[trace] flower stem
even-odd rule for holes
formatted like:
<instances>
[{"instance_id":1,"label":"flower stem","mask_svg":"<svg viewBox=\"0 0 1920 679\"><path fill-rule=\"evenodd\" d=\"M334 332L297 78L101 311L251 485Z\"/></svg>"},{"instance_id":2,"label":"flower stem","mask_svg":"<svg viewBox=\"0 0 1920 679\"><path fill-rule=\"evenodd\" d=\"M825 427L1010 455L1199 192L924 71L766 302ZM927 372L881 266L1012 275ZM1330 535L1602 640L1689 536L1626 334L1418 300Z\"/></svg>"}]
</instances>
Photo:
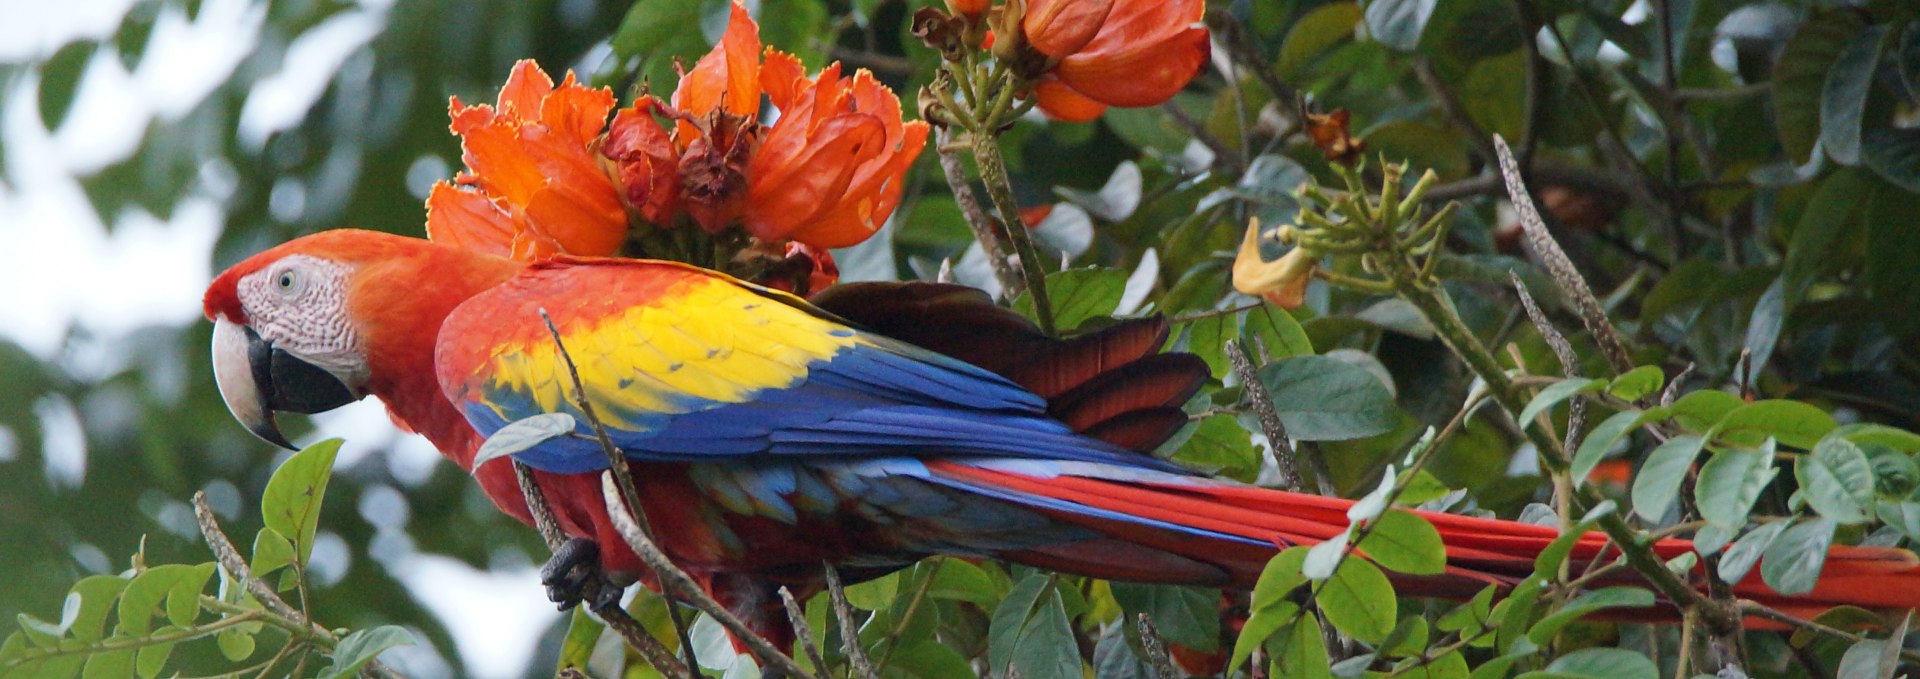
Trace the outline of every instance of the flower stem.
<instances>
[{"instance_id":1,"label":"flower stem","mask_svg":"<svg viewBox=\"0 0 1920 679\"><path fill-rule=\"evenodd\" d=\"M1012 188L1006 172L1004 159L995 134L988 130L974 130L970 136L974 156L984 185L999 214L1003 236L1012 246L1028 291L1034 302L1036 321L1047 335L1056 335L1052 308L1045 286L1045 277L1040 258L1029 233L1019 215Z\"/></svg>"}]
</instances>

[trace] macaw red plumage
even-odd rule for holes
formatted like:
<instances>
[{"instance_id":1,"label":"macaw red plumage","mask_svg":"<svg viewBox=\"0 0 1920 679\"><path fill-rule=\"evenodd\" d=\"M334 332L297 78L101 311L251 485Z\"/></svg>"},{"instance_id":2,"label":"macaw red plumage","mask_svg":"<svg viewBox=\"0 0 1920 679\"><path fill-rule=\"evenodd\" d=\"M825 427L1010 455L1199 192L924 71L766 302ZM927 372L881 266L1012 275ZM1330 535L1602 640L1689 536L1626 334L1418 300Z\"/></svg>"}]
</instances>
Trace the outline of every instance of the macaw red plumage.
<instances>
[{"instance_id":1,"label":"macaw red plumage","mask_svg":"<svg viewBox=\"0 0 1920 679\"><path fill-rule=\"evenodd\" d=\"M1316 543L1346 530L1348 500L1265 489L1196 476L1148 454L1187 421L1180 407L1206 377L1205 367L1190 355L1160 353L1168 328L1162 319L1129 320L1068 341L1046 338L1024 319L965 287L925 283L843 285L807 301L686 265L658 261L566 258L529 264L409 238L359 231L333 231L298 239L244 261L217 277L206 294L222 394L244 424L280 443L271 410L315 412L370 394L382 399L400 426L427 436L445 456L472 472L498 507L526 523L530 514L506 460L472 464L484 437L509 422L547 412L573 412L571 385L540 312L550 315L596 409L628 461L661 546L716 596L777 638L785 635L775 587L816 590L822 560L838 564L853 578L872 577L937 553L990 557L1116 580L1249 587L1278 545ZM1396 579L1403 593L1458 597L1525 576L1555 528L1423 511L1444 537L1447 572ZM633 575L643 570L608 520L597 475L606 463L598 445L562 436L515 456L532 467L565 532L598 542L605 571ZM1813 592L1782 597L1751 576L1735 587L1739 595L1803 614L1841 604L1920 607L1920 572L1911 553L1895 549L1835 547ZM1577 542L1575 562L1600 558L1605 540L1596 534ZM1654 546L1668 559L1693 549L1687 541L1669 539Z\"/></svg>"}]
</instances>

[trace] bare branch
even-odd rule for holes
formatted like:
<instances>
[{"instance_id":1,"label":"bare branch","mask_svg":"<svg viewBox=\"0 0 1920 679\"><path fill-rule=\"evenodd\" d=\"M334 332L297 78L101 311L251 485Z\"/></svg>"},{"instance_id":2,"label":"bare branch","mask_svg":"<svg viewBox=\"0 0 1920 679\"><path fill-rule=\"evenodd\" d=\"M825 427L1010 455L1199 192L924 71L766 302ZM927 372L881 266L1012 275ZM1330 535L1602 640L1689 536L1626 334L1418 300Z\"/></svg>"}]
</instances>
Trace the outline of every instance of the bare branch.
<instances>
[{"instance_id":1,"label":"bare branch","mask_svg":"<svg viewBox=\"0 0 1920 679\"><path fill-rule=\"evenodd\" d=\"M829 563L822 563L823 569L833 609L840 628L844 650L851 666L851 676L855 679L877 679L877 675L860 642L857 627L853 621L852 609L836 569Z\"/></svg>"},{"instance_id":2,"label":"bare branch","mask_svg":"<svg viewBox=\"0 0 1920 679\"><path fill-rule=\"evenodd\" d=\"M1503 138L1496 134L1492 139L1511 202L1520 218L1528 249L1536 260L1540 261L1567 299L1572 301L1588 331L1592 334L1615 371L1622 373L1632 369L1633 363L1618 332L1608 319L1605 310L1565 253L1553 239L1531 198L1511 151Z\"/></svg>"},{"instance_id":3,"label":"bare branch","mask_svg":"<svg viewBox=\"0 0 1920 679\"><path fill-rule=\"evenodd\" d=\"M1006 246L1001 243L1000 228L991 216L983 209L967 175L960 155L951 148L951 134L946 127L939 127L935 148L945 177L966 222L981 246L1007 299L1013 299L1025 290L1025 282L1008 257Z\"/></svg>"},{"instance_id":4,"label":"bare branch","mask_svg":"<svg viewBox=\"0 0 1920 679\"><path fill-rule=\"evenodd\" d=\"M1562 366L1565 377L1570 379L1580 377L1578 357L1568 340L1552 325L1531 295L1517 272L1509 271L1511 281L1519 297L1526 314L1549 346ZM1583 427L1585 414L1585 401L1577 398L1570 401L1564 446L1570 450L1576 448L1576 442ZM1523 427L1530 423L1519 423Z\"/></svg>"},{"instance_id":5,"label":"bare branch","mask_svg":"<svg viewBox=\"0 0 1920 679\"><path fill-rule=\"evenodd\" d=\"M1279 485L1290 490L1301 490L1301 484L1296 465L1296 452L1287 435L1284 425L1252 359L1238 340L1229 340L1225 345L1225 352L1234 372L1241 382L1245 400L1250 403L1274 454Z\"/></svg>"},{"instance_id":6,"label":"bare branch","mask_svg":"<svg viewBox=\"0 0 1920 679\"><path fill-rule=\"evenodd\" d=\"M1139 613L1135 619L1143 647L1158 679L1179 679L1182 675L1172 664L1170 655L1155 626L1147 614Z\"/></svg>"},{"instance_id":7,"label":"bare branch","mask_svg":"<svg viewBox=\"0 0 1920 679\"><path fill-rule=\"evenodd\" d=\"M817 671L825 672L827 668L819 646L805 617L805 613L789 589L783 585L778 591L795 633L797 642L802 648Z\"/></svg>"}]
</instances>

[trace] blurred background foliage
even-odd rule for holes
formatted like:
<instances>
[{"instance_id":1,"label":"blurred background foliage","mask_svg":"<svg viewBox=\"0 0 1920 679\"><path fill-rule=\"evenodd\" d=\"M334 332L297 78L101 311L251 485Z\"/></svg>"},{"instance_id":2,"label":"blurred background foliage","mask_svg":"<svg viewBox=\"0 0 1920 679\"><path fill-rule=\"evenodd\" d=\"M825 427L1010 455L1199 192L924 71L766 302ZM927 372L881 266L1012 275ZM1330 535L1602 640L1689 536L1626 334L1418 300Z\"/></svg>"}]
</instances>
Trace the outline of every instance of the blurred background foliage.
<instances>
[{"instance_id":1,"label":"blurred background foliage","mask_svg":"<svg viewBox=\"0 0 1920 679\"><path fill-rule=\"evenodd\" d=\"M1210 70L1167 107L1111 111L1091 124L1022 119L1004 138L1015 183L1044 240L1076 265L1113 267L1082 284L1141 292L1119 306L1183 317L1176 341L1225 372L1224 339L1260 337L1271 359L1318 352L1369 377L1334 395L1305 388L1275 393L1283 409L1346 409L1320 447L1336 490L1372 487L1384 459L1451 413L1471 385L1408 305L1313 287L1305 308L1287 313L1231 292L1226 272L1249 217L1284 224L1296 209L1289 192L1309 176L1332 176L1301 128L1301 110L1348 109L1370 152L1439 172L1435 197L1462 199L1445 272L1468 320L1536 365L1554 364L1505 285L1508 269L1532 276L1490 166L1489 133L1516 141L1555 231L1639 350L1636 359L1710 387L1744 380L1759 394L1822 402L1842 418L1916 427L1920 393L1920 75L1920 7L1910 2L1671 0L1241 0L1209 4L1215 51ZM110 31L24 51L0 68L6 126L59 131L90 115L89 81L112 89L151 64L160 39L231 41L232 59L165 63L215 81L149 113L130 154L72 172L108 230L134 210L167 221L189 200L218 205L219 236L205 256L211 271L299 234L350 225L420 235L425 191L461 164L445 122L447 96L487 102L517 58L629 92L670 87L674 65L704 54L725 24L722 0L277 2L147 0L126 6ZM59 593L84 574L118 571L142 544L151 563L204 560L185 498L203 489L229 525L257 526L256 498L281 456L234 425L219 402L207 364L208 324L182 318L116 333L52 321L63 339L44 346L0 344L0 616L55 616ZM349 438L321 523L315 616L334 626L406 625L432 645L400 663L416 674L543 675L558 647L559 617L535 638L509 640L540 656L526 668L476 665L407 577L409 558L427 553L522 576L514 585L538 601L529 567L547 556L536 535L496 513L463 474L389 433L375 410L320 428ZM815 70L832 58L873 70L910 103L938 60L909 33L908 17L930 0L761 0L751 5L767 43L799 54ZM921 157L893 229L840 259L847 280L930 276L949 258L962 282L992 283L930 152ZM1478 507L1511 516L1543 490L1517 434L1484 417L1449 442L1431 472ZM1261 478L1262 456L1250 429L1229 413L1206 418L1178 457L1247 481ZM10 193L25 190L20 165L35 163L10 131L0 148ZM0 229L63 229L65 224L4 223Z\"/></svg>"}]
</instances>

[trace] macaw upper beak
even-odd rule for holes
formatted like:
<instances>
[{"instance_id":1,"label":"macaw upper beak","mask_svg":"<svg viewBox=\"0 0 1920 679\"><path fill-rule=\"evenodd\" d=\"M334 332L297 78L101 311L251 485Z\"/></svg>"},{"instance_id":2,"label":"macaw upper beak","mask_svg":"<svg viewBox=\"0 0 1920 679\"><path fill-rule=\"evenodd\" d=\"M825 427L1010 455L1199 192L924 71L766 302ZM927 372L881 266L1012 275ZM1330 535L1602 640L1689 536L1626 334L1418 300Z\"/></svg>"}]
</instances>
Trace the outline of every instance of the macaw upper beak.
<instances>
[{"instance_id":1,"label":"macaw upper beak","mask_svg":"<svg viewBox=\"0 0 1920 679\"><path fill-rule=\"evenodd\" d=\"M218 389L231 413L251 432L266 441L287 449L295 449L278 430L274 415L275 410L308 414L334 409L359 399L359 395L334 374L264 340L249 327L218 317L212 338L212 360Z\"/></svg>"}]
</instances>

